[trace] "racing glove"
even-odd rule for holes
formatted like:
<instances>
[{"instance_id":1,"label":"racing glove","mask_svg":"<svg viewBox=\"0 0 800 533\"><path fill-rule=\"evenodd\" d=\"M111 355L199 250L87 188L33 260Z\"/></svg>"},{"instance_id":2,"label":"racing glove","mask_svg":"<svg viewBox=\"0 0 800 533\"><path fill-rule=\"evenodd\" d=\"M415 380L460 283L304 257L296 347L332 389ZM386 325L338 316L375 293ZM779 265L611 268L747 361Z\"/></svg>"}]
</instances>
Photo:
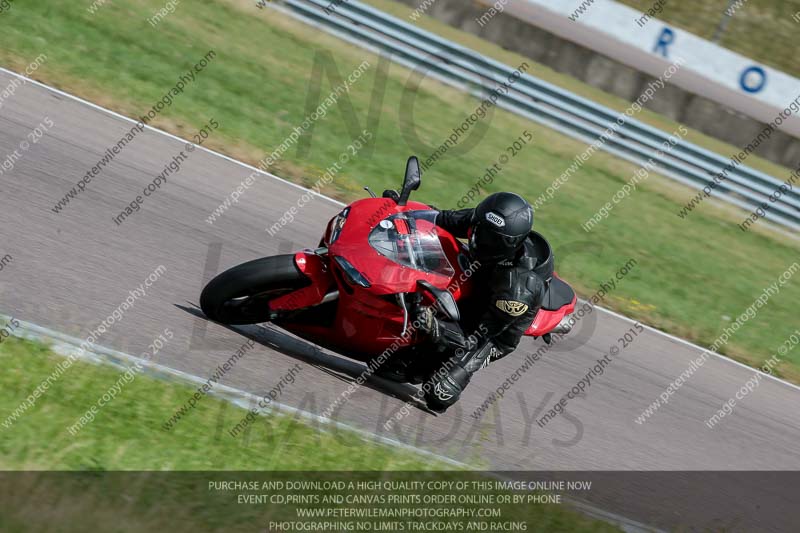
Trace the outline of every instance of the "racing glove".
<instances>
[{"instance_id":1,"label":"racing glove","mask_svg":"<svg viewBox=\"0 0 800 533\"><path fill-rule=\"evenodd\" d=\"M434 343L438 344L441 340L441 333L438 320L435 316L435 312L433 308L426 306L417 305L412 314L412 322L418 330L428 335L428 336Z\"/></svg>"},{"instance_id":2,"label":"racing glove","mask_svg":"<svg viewBox=\"0 0 800 533\"><path fill-rule=\"evenodd\" d=\"M427 306L417 305L414 310L411 317L413 323L418 330L426 334L433 343L438 346L440 352L447 349L466 348L467 342L460 327L457 323L451 321L437 319L434 308Z\"/></svg>"}]
</instances>

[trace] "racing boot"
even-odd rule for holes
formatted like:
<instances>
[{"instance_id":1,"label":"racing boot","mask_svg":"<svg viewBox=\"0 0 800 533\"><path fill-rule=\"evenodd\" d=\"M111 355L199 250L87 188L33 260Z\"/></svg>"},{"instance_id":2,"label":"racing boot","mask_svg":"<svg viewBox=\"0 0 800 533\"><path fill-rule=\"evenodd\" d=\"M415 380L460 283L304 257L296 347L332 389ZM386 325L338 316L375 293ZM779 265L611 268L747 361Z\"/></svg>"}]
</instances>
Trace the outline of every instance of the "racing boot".
<instances>
[{"instance_id":1,"label":"racing boot","mask_svg":"<svg viewBox=\"0 0 800 533\"><path fill-rule=\"evenodd\" d=\"M480 369L488 365L490 361L502 356L492 341L488 340L473 349L464 351L460 349L456 350L455 355L448 359L445 363L423 386L426 403L429 409L441 413L457 402L461 394L470 381L472 376Z\"/></svg>"}]
</instances>

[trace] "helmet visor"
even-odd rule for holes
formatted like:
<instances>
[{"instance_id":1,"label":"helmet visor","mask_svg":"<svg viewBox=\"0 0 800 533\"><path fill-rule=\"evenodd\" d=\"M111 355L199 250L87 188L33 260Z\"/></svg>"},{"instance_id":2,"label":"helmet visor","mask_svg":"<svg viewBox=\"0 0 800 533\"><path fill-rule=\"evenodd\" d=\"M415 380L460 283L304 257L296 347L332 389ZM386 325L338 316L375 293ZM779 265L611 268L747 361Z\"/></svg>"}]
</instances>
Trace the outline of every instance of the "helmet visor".
<instances>
[{"instance_id":1,"label":"helmet visor","mask_svg":"<svg viewBox=\"0 0 800 533\"><path fill-rule=\"evenodd\" d=\"M509 236L501 233L482 223L478 223L472 229L469 239L469 244L470 252L478 259L505 259L513 257L526 236Z\"/></svg>"}]
</instances>

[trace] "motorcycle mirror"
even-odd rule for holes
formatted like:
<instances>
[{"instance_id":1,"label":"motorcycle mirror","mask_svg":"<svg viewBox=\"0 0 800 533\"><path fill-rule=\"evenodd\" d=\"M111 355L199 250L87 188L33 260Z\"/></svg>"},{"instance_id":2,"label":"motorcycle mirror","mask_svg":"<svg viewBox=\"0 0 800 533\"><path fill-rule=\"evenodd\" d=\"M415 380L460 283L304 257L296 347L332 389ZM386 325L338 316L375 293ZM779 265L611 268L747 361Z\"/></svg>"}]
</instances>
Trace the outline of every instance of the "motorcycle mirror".
<instances>
[{"instance_id":1,"label":"motorcycle mirror","mask_svg":"<svg viewBox=\"0 0 800 533\"><path fill-rule=\"evenodd\" d=\"M450 319L456 322L460 321L460 313L455 300L452 294L445 290L437 288L427 281L423 280L418 280L417 282L418 286L432 295L437 309Z\"/></svg>"},{"instance_id":2,"label":"motorcycle mirror","mask_svg":"<svg viewBox=\"0 0 800 533\"><path fill-rule=\"evenodd\" d=\"M405 174L402 189L397 204L401 206L405 206L410 196L411 192L418 189L421 183L421 177L418 159L414 156L412 156L408 159Z\"/></svg>"}]
</instances>

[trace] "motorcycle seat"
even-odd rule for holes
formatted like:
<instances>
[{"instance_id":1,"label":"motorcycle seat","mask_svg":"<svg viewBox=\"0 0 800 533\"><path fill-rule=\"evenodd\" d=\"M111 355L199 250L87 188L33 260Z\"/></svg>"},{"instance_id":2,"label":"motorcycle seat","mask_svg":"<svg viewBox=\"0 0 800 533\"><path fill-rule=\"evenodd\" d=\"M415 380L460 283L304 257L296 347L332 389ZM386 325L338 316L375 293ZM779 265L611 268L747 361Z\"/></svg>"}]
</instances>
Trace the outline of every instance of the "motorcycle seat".
<instances>
[{"instance_id":1,"label":"motorcycle seat","mask_svg":"<svg viewBox=\"0 0 800 533\"><path fill-rule=\"evenodd\" d=\"M571 287L565 282L554 275L550 282L546 285L545 294L542 303L542 308L548 311L556 311L562 307L572 302L575 294Z\"/></svg>"},{"instance_id":2,"label":"motorcycle seat","mask_svg":"<svg viewBox=\"0 0 800 533\"><path fill-rule=\"evenodd\" d=\"M526 242L530 255L536 258L536 262L533 271L538 275L547 283L553 275L554 271L554 259L552 249L546 238L537 232L531 231Z\"/></svg>"}]
</instances>

